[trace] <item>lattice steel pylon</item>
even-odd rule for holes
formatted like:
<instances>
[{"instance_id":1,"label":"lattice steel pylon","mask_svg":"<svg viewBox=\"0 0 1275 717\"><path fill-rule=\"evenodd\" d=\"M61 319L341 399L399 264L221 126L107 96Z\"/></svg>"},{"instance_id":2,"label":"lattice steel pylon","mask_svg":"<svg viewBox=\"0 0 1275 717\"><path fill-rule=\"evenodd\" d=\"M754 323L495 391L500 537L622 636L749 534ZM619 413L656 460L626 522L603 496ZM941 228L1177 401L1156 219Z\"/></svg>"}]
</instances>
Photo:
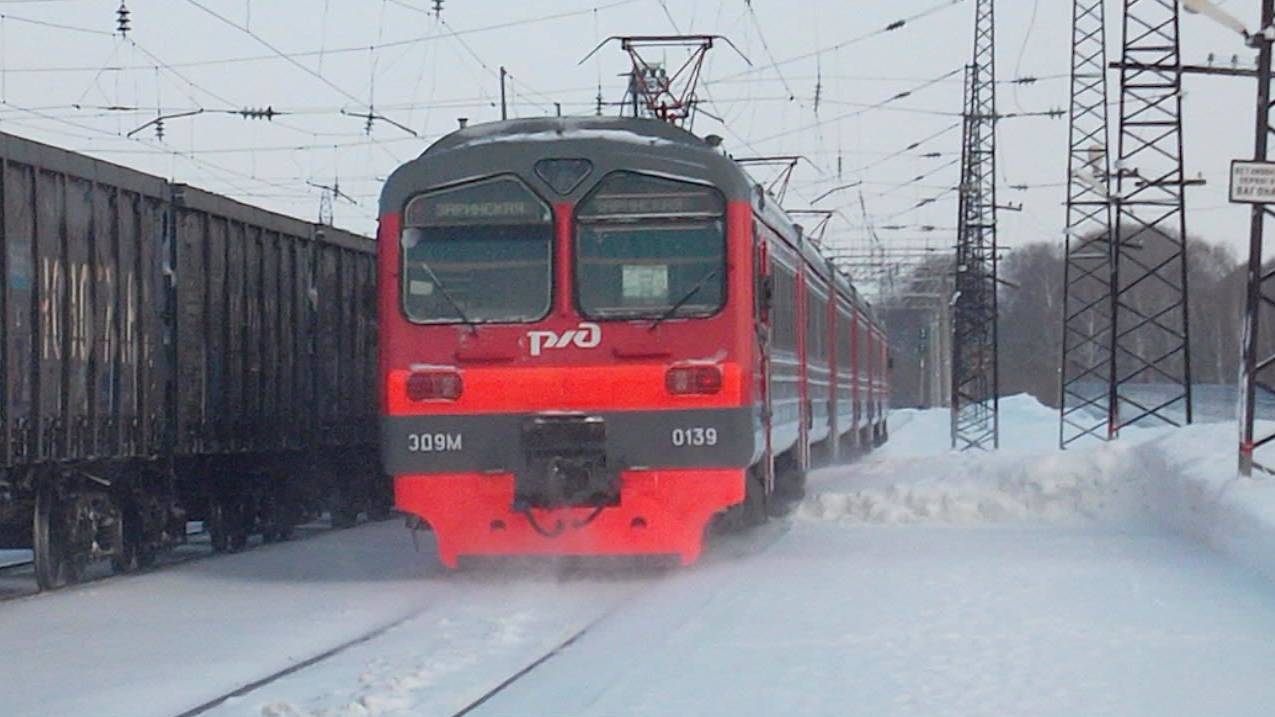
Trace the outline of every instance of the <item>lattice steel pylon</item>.
<instances>
[{"instance_id":1,"label":"lattice steel pylon","mask_svg":"<svg viewBox=\"0 0 1275 717\"><path fill-rule=\"evenodd\" d=\"M1257 450L1275 441L1275 432L1269 424L1260 430L1255 424L1258 402L1263 399L1270 403L1275 397L1275 273L1275 267L1262 266L1265 219L1272 214L1271 204L1254 204L1252 209L1243 346L1242 373L1240 379L1240 425L1239 470L1242 475L1251 476L1254 469L1269 474L1275 474L1275 464L1268 455L1259 458ZM1269 162L1270 141L1275 131L1275 106L1272 102L1272 43L1265 31L1275 23L1275 0L1263 0L1261 12L1261 30L1249 40L1259 49L1257 102L1254 161Z\"/></svg>"},{"instance_id":2,"label":"lattice steel pylon","mask_svg":"<svg viewBox=\"0 0 1275 717\"><path fill-rule=\"evenodd\" d=\"M1117 181L1113 337L1109 435L1114 437L1121 428L1141 421L1174 426L1192 422L1192 405L1184 189L1189 183L1183 169L1179 27L1179 0L1124 0L1120 88L1119 153L1115 166Z\"/></svg>"},{"instance_id":3,"label":"lattice steel pylon","mask_svg":"<svg viewBox=\"0 0 1275 717\"><path fill-rule=\"evenodd\" d=\"M951 436L953 449L994 449L999 446L997 332L996 137L994 0L977 0L975 12L975 36L973 62L967 67L961 178L958 221L953 322Z\"/></svg>"},{"instance_id":4,"label":"lattice steel pylon","mask_svg":"<svg viewBox=\"0 0 1275 717\"><path fill-rule=\"evenodd\" d=\"M1113 298L1112 285L1114 262L1108 136L1106 41L1104 0L1073 0L1070 125L1066 219L1062 351L1060 370L1059 448L1088 437L1105 440L1109 437Z\"/></svg>"}]
</instances>

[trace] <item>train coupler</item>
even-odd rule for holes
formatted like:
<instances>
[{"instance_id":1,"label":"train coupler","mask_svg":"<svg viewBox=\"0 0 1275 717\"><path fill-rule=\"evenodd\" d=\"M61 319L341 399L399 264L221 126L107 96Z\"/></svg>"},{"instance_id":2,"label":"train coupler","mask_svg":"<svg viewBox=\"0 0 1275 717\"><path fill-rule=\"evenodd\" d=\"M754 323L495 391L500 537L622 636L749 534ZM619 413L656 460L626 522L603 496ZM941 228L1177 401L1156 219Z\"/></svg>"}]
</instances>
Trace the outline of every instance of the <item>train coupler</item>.
<instances>
[{"instance_id":1,"label":"train coupler","mask_svg":"<svg viewBox=\"0 0 1275 717\"><path fill-rule=\"evenodd\" d=\"M526 512L533 508L546 509L569 507L602 507L618 503L620 494L619 469L609 464L606 449L606 422L602 417L579 414L536 415L525 422L520 435L524 466L515 473L515 491L512 509L517 512Z\"/></svg>"}]
</instances>

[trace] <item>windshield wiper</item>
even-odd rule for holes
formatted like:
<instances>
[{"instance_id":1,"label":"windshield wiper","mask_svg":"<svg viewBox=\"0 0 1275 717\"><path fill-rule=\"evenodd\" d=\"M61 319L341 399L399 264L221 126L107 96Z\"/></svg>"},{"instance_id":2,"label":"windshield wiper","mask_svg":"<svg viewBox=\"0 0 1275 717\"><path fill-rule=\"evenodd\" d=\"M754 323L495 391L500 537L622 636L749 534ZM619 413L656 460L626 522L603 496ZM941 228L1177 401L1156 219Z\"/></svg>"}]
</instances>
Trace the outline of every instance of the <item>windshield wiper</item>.
<instances>
[{"instance_id":1,"label":"windshield wiper","mask_svg":"<svg viewBox=\"0 0 1275 717\"><path fill-rule=\"evenodd\" d=\"M469 329L472 334L477 335L478 331L478 324L468 317L457 301L447 290L444 285L427 262L420 262L423 269L427 272L435 287L455 312L457 316Z\"/></svg>"},{"instance_id":2,"label":"windshield wiper","mask_svg":"<svg viewBox=\"0 0 1275 717\"><path fill-rule=\"evenodd\" d=\"M698 293L708 281L717 276L720 271L720 266L712 270L706 274L693 285L690 290L654 321L648 330L653 331L663 322L672 316Z\"/></svg>"}]
</instances>

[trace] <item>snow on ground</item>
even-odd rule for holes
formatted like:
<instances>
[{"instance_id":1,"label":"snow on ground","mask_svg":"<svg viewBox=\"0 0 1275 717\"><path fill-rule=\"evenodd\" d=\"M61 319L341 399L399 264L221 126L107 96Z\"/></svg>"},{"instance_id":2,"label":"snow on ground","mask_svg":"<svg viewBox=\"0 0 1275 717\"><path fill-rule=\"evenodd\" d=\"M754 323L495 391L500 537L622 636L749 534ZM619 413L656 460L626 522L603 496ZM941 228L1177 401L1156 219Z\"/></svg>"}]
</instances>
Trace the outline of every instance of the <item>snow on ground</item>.
<instances>
[{"instance_id":1,"label":"snow on ground","mask_svg":"<svg viewBox=\"0 0 1275 717\"><path fill-rule=\"evenodd\" d=\"M24 563L31 560L33 554L28 550L0 550L0 568L13 565Z\"/></svg>"},{"instance_id":2,"label":"snow on ground","mask_svg":"<svg viewBox=\"0 0 1275 717\"><path fill-rule=\"evenodd\" d=\"M471 713L475 715L1091 715L1266 715L1275 698L1275 585L1275 482L1234 479L1234 424L1127 431L1119 443L1056 451L1056 413L1023 396L1002 401L1003 450L992 454L951 454L946 411L898 411L891 422L892 444L862 461L812 474L808 498L791 517L743 535L715 539L698 566L666 572L571 567L534 561L455 575L441 573L430 556L416 554L400 525L376 525L0 605L0 673L23 678L0 681L3 714L171 715L382 626L384 633L214 708L214 717L335 717L451 714L588 625L593 629Z\"/></svg>"},{"instance_id":3,"label":"snow on ground","mask_svg":"<svg viewBox=\"0 0 1275 717\"><path fill-rule=\"evenodd\" d=\"M395 705L396 690L454 685L464 694L466 669L495 656L512 662L543 649L543 640L606 609L648 578L620 575L605 580L577 579L552 569L445 577L430 554L415 552L407 532L398 521L325 534L303 541L261 547L242 554L177 565L158 572L110 579L59 592L0 602L0 711L6 717L46 715L93 715L97 717L169 717L378 628L409 618L391 633L418 647L410 660L395 663L392 675L370 662L345 692L337 691L330 697L352 707L348 714ZM488 668L505 669L498 661Z\"/></svg>"},{"instance_id":4,"label":"snow on ground","mask_svg":"<svg viewBox=\"0 0 1275 717\"><path fill-rule=\"evenodd\" d=\"M902 410L891 415L892 442L854 466L817 471L811 478L810 494L799 510L800 519L839 521L845 523L970 523L1043 521L1059 525L1097 521L1124 527L1149 522L1199 541L1275 578L1275 478L1241 479L1236 474L1237 425L1229 421L1203 423L1179 429L1164 427L1126 429L1115 443L1092 442L1063 451L1057 449L1057 412L1022 394L1001 400L1002 450L991 454L953 453L946 439L950 414L945 410Z\"/></svg>"},{"instance_id":5,"label":"snow on ground","mask_svg":"<svg viewBox=\"0 0 1275 717\"><path fill-rule=\"evenodd\" d=\"M1151 479L1141 445L1165 433L1165 429L1129 429L1119 442L1110 445L1092 444L1063 452L1057 449L1058 413L1026 395L1001 399L1001 450L991 453L951 451L947 409L896 411L891 418L891 441L853 466L828 468L811 474L809 495L798 511L799 518L857 523L890 523L940 522L957 524L1040 521L1063 524L1101 520L1109 522L1140 521L1151 516L1146 482Z\"/></svg>"},{"instance_id":6,"label":"snow on ground","mask_svg":"<svg viewBox=\"0 0 1275 717\"><path fill-rule=\"evenodd\" d=\"M472 714L476 716L559 715L602 717L685 715L914 715L967 717L1015 715L1193 717L1200 715L1267 715L1275 696L1275 643L1268 638L1275 626L1275 598L1266 583L1213 558L1204 550L1160 533L1116 534L1090 528L890 526L808 523L795 525L785 538L741 566L716 565L679 574L642 597L619 619L610 621Z\"/></svg>"}]
</instances>

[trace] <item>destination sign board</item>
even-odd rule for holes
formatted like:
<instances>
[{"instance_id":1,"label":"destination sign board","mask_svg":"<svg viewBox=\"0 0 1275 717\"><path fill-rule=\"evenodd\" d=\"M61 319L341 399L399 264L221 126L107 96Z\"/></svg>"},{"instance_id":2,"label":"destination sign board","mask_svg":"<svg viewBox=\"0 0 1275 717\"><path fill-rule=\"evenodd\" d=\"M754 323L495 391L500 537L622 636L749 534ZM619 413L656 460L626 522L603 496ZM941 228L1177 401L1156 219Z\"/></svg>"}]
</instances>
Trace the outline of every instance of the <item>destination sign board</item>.
<instances>
[{"instance_id":1,"label":"destination sign board","mask_svg":"<svg viewBox=\"0 0 1275 717\"><path fill-rule=\"evenodd\" d=\"M474 224L531 224L546 223L551 220L549 208L516 179L499 178L444 190L416 197L407 205L404 221L406 226L413 227Z\"/></svg>"}]
</instances>

